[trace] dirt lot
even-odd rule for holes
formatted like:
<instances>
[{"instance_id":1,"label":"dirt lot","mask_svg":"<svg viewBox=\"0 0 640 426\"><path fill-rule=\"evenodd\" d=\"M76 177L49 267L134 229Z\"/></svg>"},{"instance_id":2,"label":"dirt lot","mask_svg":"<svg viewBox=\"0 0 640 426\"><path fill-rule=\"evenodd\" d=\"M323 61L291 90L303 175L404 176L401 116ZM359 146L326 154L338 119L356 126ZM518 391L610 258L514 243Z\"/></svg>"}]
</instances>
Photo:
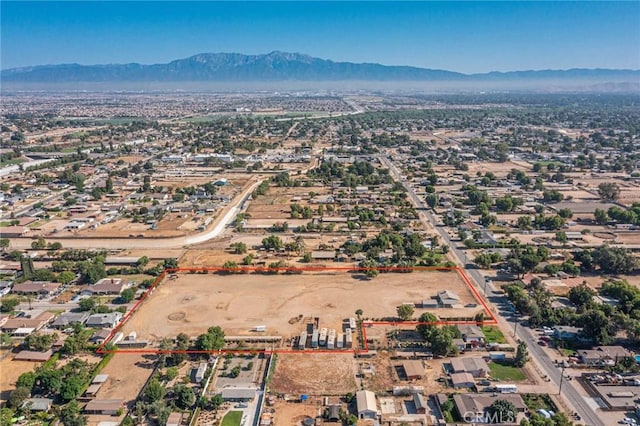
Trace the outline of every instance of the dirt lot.
<instances>
[{"instance_id":1,"label":"dirt lot","mask_svg":"<svg viewBox=\"0 0 640 426\"><path fill-rule=\"evenodd\" d=\"M153 365L156 357L152 355L124 354L116 354L100 373L110 375L97 394L97 398L104 399L124 399L129 403L135 399L146 381L153 371Z\"/></svg>"},{"instance_id":2,"label":"dirt lot","mask_svg":"<svg viewBox=\"0 0 640 426\"><path fill-rule=\"evenodd\" d=\"M3 403L7 401L11 391L15 388L15 383L21 374L26 372L33 371L35 367L43 364L38 362L16 361L12 360L13 356L11 355L0 361L0 403Z\"/></svg>"},{"instance_id":3,"label":"dirt lot","mask_svg":"<svg viewBox=\"0 0 640 426\"><path fill-rule=\"evenodd\" d=\"M297 396L301 394L318 395L343 395L357 390L354 367L356 363L352 354L338 355L321 354L312 356L287 355L281 353L276 362L275 372L270 387L272 391Z\"/></svg>"},{"instance_id":4,"label":"dirt lot","mask_svg":"<svg viewBox=\"0 0 640 426\"><path fill-rule=\"evenodd\" d=\"M354 316L355 310L363 308L365 318L380 319L396 316L396 307L403 303L419 303L436 295L437 291L445 288L457 293L463 305L476 302L469 289L455 272L415 272L411 275L394 273L382 274L372 280L363 279L344 272L337 271L333 273L292 275L252 275L181 274L174 280L167 279L159 286L125 325L122 331L126 334L135 331L140 338L155 340L165 337L173 337L182 332L195 336L202 333L211 325L220 325L228 335L251 335L251 329L257 325L266 325L268 335L280 335L286 337L296 335L303 330L304 322L289 322L295 317L320 317L320 327L340 329L343 319ZM437 309L437 316L443 317L475 315L481 307ZM414 316L418 317L424 310L417 308Z\"/></svg>"},{"instance_id":5,"label":"dirt lot","mask_svg":"<svg viewBox=\"0 0 640 426\"><path fill-rule=\"evenodd\" d=\"M302 403L281 401L277 401L273 407L275 411L274 420L274 424L277 426L295 426L302 425L303 420L309 417L315 418L319 414L321 406L311 403Z\"/></svg>"},{"instance_id":6,"label":"dirt lot","mask_svg":"<svg viewBox=\"0 0 640 426\"><path fill-rule=\"evenodd\" d=\"M364 384L366 389L371 390L377 393L383 393L392 390L393 386L404 386L408 385L417 386L423 386L426 394L438 393L445 389L441 383L436 380L442 375L442 364L444 360L431 360L425 361L426 366L425 375L422 379L411 381L401 380L399 377L395 367L402 364L402 360L392 360L388 351L379 351L377 355L370 359L361 359L359 360L365 372L370 366L375 374L365 374Z\"/></svg>"},{"instance_id":7,"label":"dirt lot","mask_svg":"<svg viewBox=\"0 0 640 426\"><path fill-rule=\"evenodd\" d=\"M315 187L289 188L271 188L266 195L258 197L252 201L247 211L251 218L257 220L264 219L285 221L291 217L290 205L296 203L302 206L310 206L314 211L318 209L318 204L309 204L309 193L314 192L318 195L322 196L330 193L330 188L317 186ZM309 221L308 218L305 223Z\"/></svg>"}]
</instances>

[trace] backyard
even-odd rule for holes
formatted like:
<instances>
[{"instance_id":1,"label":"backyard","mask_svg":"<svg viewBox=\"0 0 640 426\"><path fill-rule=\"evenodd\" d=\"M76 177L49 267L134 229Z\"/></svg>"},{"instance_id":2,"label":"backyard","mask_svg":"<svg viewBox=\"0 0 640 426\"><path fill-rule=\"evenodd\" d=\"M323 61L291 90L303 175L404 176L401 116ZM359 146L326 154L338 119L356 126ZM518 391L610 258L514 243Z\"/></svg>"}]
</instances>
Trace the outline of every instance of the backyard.
<instances>
[{"instance_id":1,"label":"backyard","mask_svg":"<svg viewBox=\"0 0 640 426\"><path fill-rule=\"evenodd\" d=\"M242 411L231 411L225 415L222 421L222 426L240 426L243 413Z\"/></svg>"},{"instance_id":2,"label":"backyard","mask_svg":"<svg viewBox=\"0 0 640 426\"><path fill-rule=\"evenodd\" d=\"M522 381L526 379L524 372L519 368L511 365L505 362L501 363L493 361L495 362L489 362L490 374L492 378L501 381Z\"/></svg>"}]
</instances>

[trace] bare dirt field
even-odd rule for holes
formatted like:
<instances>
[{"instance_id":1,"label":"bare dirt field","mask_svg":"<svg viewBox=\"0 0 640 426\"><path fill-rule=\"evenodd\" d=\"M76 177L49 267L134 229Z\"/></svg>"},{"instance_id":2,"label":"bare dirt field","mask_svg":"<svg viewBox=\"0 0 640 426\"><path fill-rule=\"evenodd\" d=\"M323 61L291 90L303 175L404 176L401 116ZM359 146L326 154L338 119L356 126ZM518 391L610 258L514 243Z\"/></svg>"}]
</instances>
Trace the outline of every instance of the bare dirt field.
<instances>
[{"instance_id":1,"label":"bare dirt field","mask_svg":"<svg viewBox=\"0 0 640 426\"><path fill-rule=\"evenodd\" d=\"M35 367L42 364L37 362L17 361L13 361L12 356L9 356L0 361L0 402L3 403L7 401L12 390L15 389L15 384L20 375L26 372L33 371Z\"/></svg>"},{"instance_id":2,"label":"bare dirt field","mask_svg":"<svg viewBox=\"0 0 640 426\"><path fill-rule=\"evenodd\" d=\"M97 394L97 398L104 399L123 399L129 403L135 399L146 381L153 371L153 367L156 357L152 355L126 354L115 354L106 367L102 369L101 373L110 375Z\"/></svg>"},{"instance_id":3,"label":"bare dirt field","mask_svg":"<svg viewBox=\"0 0 640 426\"><path fill-rule=\"evenodd\" d=\"M469 175L474 175L478 172L481 172L483 174L487 172L493 172L497 177L502 177L507 175L511 169L521 170L525 171L530 170L531 166L527 163L518 161L518 162L509 161L504 163L484 162L468 162L469 169L468 171Z\"/></svg>"},{"instance_id":4,"label":"bare dirt field","mask_svg":"<svg viewBox=\"0 0 640 426\"><path fill-rule=\"evenodd\" d=\"M340 329L345 318L353 317L356 309L364 309L364 318L379 319L396 317L396 307L404 303L420 303L435 296L438 291L447 289L458 294L462 306L469 304L474 306L433 310L439 317L472 316L481 310L469 289L456 272L426 271L409 274L387 273L370 280L341 271L333 271L324 273L308 273L297 275L262 275L248 274L230 275L181 273L176 279L167 279L158 286L121 330L126 334L135 331L139 337L155 341L165 337L173 337L182 332L195 336L204 332L209 326L220 325L227 335L251 335L251 329L258 325L266 325L268 335L279 335L287 337L299 334L305 325L305 321L290 321L301 315L305 318L320 317L320 327ZM416 309L414 316L419 317L423 310Z\"/></svg>"},{"instance_id":5,"label":"bare dirt field","mask_svg":"<svg viewBox=\"0 0 640 426\"><path fill-rule=\"evenodd\" d=\"M270 387L275 392L296 395L304 394L315 395L343 395L347 393L356 391L355 367L353 354L334 355L322 354L310 356L301 356L280 354L276 362L275 372Z\"/></svg>"},{"instance_id":6,"label":"bare dirt field","mask_svg":"<svg viewBox=\"0 0 640 426\"><path fill-rule=\"evenodd\" d=\"M310 417L315 418L320 413L320 408L318 405L311 403L305 403L289 402L278 400L274 406L275 413L273 418L275 426L295 426L302 425L303 420Z\"/></svg>"},{"instance_id":7,"label":"bare dirt field","mask_svg":"<svg viewBox=\"0 0 640 426\"><path fill-rule=\"evenodd\" d=\"M377 393L383 393L392 390L392 386L404 386L408 385L417 386L424 386L426 394L437 393L445 389L441 383L436 380L442 375L442 364L444 360L433 360L425 361L425 374L422 379L413 381L401 380L395 368L403 363L399 360L392 360L388 351L379 351L377 355L370 359L363 359L359 360L366 372L367 367L371 367L373 374L365 374L364 384L366 389L371 390Z\"/></svg>"}]
</instances>

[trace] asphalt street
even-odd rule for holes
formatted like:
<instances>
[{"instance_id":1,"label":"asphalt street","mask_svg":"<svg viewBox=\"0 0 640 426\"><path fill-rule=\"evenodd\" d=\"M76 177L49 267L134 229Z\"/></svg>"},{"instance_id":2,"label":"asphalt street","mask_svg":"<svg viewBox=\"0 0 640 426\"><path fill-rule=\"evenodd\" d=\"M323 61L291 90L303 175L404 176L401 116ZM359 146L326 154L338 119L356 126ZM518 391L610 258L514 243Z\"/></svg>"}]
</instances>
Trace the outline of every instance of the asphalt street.
<instances>
[{"instance_id":1,"label":"asphalt street","mask_svg":"<svg viewBox=\"0 0 640 426\"><path fill-rule=\"evenodd\" d=\"M438 233L442 239L450 248L450 252L458 264L464 266L467 274L479 292L483 292L483 287L486 287L485 299L500 311L498 321L508 326L502 329L516 330L516 336L527 343L530 356L559 389L562 371L546 353L544 349L537 343L538 337L530 329L523 327L516 327L514 323L518 318L510 314L511 320L503 315L509 311L510 304L505 295L496 292L492 285L484 286L485 278L478 269L474 269L476 265L468 265L466 255L457 245L443 227L436 226L438 221L426 204L416 193L413 187L406 181L397 167L386 156L379 156L380 161L388 168L395 179L403 184L414 204L420 210L419 214L423 215L422 220L426 219ZM575 388L572 381L564 380L562 384L562 395L581 417L581 422L589 426L605 426L605 424L582 396Z\"/></svg>"}]
</instances>

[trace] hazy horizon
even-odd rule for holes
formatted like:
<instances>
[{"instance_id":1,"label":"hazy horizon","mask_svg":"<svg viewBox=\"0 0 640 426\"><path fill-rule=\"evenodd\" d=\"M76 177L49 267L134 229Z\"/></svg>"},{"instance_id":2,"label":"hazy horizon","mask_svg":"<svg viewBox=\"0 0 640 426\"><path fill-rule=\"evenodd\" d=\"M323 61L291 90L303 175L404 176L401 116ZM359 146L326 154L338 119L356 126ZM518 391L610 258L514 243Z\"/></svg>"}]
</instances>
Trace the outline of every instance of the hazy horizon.
<instances>
[{"instance_id":1,"label":"hazy horizon","mask_svg":"<svg viewBox=\"0 0 640 426\"><path fill-rule=\"evenodd\" d=\"M1 69L56 64L149 64L164 63L202 53L235 52L245 54L262 54L274 51L294 52L339 62L374 63L446 70L468 74L475 73L578 68L640 69L640 2L291 2L94 2L2 1L1 5Z\"/></svg>"}]
</instances>

